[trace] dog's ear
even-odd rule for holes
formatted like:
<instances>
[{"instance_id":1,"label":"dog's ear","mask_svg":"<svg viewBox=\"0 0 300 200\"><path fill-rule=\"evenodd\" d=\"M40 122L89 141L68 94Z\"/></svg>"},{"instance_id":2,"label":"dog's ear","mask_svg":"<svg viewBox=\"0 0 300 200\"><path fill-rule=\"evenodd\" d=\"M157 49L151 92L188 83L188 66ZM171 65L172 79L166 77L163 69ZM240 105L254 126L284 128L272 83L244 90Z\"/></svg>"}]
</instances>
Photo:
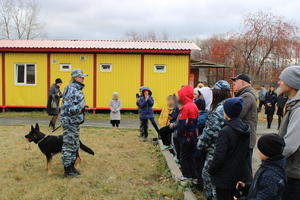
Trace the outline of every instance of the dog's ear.
<instances>
[{"instance_id":1,"label":"dog's ear","mask_svg":"<svg viewBox=\"0 0 300 200\"><path fill-rule=\"evenodd\" d=\"M34 128L32 124L31 127L31 131L34 131Z\"/></svg>"},{"instance_id":2,"label":"dog's ear","mask_svg":"<svg viewBox=\"0 0 300 200\"><path fill-rule=\"evenodd\" d=\"M38 123L36 123L35 128L36 131L40 131L40 129Z\"/></svg>"}]
</instances>

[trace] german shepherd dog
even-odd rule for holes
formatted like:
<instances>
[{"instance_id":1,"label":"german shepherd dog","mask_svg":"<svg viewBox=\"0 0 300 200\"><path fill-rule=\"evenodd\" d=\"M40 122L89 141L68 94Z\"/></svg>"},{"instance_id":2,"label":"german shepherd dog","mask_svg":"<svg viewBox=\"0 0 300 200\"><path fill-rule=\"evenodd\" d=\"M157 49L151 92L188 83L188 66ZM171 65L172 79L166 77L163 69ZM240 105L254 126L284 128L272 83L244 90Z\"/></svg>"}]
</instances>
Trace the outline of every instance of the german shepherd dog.
<instances>
[{"instance_id":1,"label":"german shepherd dog","mask_svg":"<svg viewBox=\"0 0 300 200\"><path fill-rule=\"evenodd\" d=\"M47 135L41 132L38 124L36 124L35 129L31 124L31 131L24 137L30 142L32 142L37 143L42 153L46 156L47 164L47 168L48 174L52 174L52 170L51 163L53 155L54 155L61 152L62 151L63 139L63 135L55 136L51 135ZM94 155L94 151L88 147L81 143L81 140L80 142L80 149L92 155ZM81 161L81 159L79 155L79 152L77 152L76 160L76 164L79 165Z\"/></svg>"}]
</instances>

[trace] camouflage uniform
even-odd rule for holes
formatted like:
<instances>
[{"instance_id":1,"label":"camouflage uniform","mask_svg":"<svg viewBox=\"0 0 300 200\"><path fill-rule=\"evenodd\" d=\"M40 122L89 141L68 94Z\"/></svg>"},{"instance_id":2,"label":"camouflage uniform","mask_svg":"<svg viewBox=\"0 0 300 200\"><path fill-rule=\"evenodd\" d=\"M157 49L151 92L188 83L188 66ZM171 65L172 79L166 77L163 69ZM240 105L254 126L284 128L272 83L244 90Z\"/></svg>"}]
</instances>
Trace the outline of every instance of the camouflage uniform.
<instances>
[{"instance_id":1,"label":"camouflage uniform","mask_svg":"<svg viewBox=\"0 0 300 200\"><path fill-rule=\"evenodd\" d=\"M220 102L213 111L209 113L203 133L199 136L199 139L197 145L198 149L203 150L206 152L206 156L204 166L202 172L202 174L204 189L205 194L208 200L217 200L216 191L216 189L212 182L211 177L208 171L212 162L216 145L220 130L223 128L224 124L224 112L223 105L224 101ZM223 80L221 80L216 83L212 89L219 90L230 90L230 86L228 82Z\"/></svg>"},{"instance_id":2,"label":"camouflage uniform","mask_svg":"<svg viewBox=\"0 0 300 200\"><path fill-rule=\"evenodd\" d=\"M211 178L208 172L210 166L213 159L213 157L219 132L222 128L224 124L223 107L223 102L216 107L216 109L209 114L206 124L206 126L203 131L203 132L200 136L197 145L198 149L203 150L206 152L206 156L204 165L202 173L203 182L204 186L204 190L207 197L207 199L216 200L216 190L213 184L212 183Z\"/></svg>"},{"instance_id":3,"label":"camouflage uniform","mask_svg":"<svg viewBox=\"0 0 300 200\"><path fill-rule=\"evenodd\" d=\"M61 121L64 132L63 133L62 159L64 167L69 167L73 162L74 164L76 159L76 155L80 145L79 140L79 129L80 131L79 125L84 122L84 112L85 100L84 95L82 91L84 84L74 81L69 85L65 88L63 96L64 97L62 105L61 116Z\"/></svg>"}]
</instances>

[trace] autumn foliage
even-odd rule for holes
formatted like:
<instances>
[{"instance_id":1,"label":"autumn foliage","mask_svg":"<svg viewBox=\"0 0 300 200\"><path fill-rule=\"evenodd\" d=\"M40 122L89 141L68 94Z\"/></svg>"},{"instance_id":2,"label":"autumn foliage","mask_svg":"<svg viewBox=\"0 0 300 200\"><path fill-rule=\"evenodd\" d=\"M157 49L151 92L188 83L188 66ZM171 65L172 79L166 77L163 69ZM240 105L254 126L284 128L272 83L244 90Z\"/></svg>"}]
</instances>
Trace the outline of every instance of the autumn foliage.
<instances>
[{"instance_id":1,"label":"autumn foliage","mask_svg":"<svg viewBox=\"0 0 300 200\"><path fill-rule=\"evenodd\" d=\"M200 54L201 59L209 60L218 63L236 67L238 72L249 73L253 78L255 83L266 83L271 84L276 81L267 77L271 75L276 74L285 67L292 64L297 64L300 60L300 45L299 40L296 36L299 28L291 23L287 22L285 18L264 12L258 12L245 16L241 30L237 33L229 33L200 41L199 44L202 50Z\"/></svg>"}]
</instances>

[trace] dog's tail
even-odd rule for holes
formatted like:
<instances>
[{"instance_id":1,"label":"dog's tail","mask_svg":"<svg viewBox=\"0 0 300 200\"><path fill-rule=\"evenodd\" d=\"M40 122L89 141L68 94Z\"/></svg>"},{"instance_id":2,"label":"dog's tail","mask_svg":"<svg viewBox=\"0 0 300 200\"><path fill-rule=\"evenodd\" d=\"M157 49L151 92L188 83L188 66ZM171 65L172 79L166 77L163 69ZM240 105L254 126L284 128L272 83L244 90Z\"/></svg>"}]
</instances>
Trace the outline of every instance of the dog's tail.
<instances>
[{"instance_id":1,"label":"dog's tail","mask_svg":"<svg viewBox=\"0 0 300 200\"><path fill-rule=\"evenodd\" d=\"M94 155L94 151L88 147L86 146L80 141L80 149L81 149L86 152L92 155Z\"/></svg>"}]
</instances>

